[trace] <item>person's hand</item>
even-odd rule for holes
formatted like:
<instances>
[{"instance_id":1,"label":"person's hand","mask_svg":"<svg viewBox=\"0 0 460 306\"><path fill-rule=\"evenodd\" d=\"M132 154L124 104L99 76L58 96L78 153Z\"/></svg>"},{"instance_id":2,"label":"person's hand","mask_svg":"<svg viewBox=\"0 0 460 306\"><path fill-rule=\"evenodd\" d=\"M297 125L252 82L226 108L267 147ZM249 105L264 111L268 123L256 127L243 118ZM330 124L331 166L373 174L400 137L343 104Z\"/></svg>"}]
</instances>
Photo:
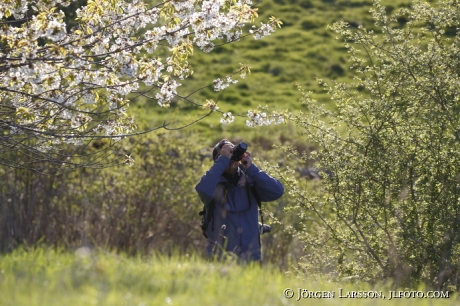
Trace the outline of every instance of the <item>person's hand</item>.
<instances>
[{"instance_id":1,"label":"person's hand","mask_svg":"<svg viewBox=\"0 0 460 306\"><path fill-rule=\"evenodd\" d=\"M244 154L242 159L241 160L242 168L245 170L247 170L250 166L252 164L252 160L250 152L247 152L247 150Z\"/></svg>"},{"instance_id":2,"label":"person's hand","mask_svg":"<svg viewBox=\"0 0 460 306\"><path fill-rule=\"evenodd\" d=\"M233 145L229 144L225 144L221 149L220 151L220 155L223 155L231 159L231 158L233 154Z\"/></svg>"}]
</instances>

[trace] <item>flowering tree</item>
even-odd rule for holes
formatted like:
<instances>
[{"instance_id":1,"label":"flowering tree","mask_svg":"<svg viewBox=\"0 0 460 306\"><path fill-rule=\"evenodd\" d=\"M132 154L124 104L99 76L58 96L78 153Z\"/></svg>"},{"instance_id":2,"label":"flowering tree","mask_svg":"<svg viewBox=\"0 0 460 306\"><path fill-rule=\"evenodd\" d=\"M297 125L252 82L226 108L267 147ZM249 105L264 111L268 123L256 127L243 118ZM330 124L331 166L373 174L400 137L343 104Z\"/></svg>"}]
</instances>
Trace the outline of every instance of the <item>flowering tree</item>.
<instances>
[{"instance_id":1,"label":"flowering tree","mask_svg":"<svg viewBox=\"0 0 460 306\"><path fill-rule=\"evenodd\" d=\"M205 52L212 51L216 43L229 43L237 41L244 36L251 35L258 39L273 32L282 23L273 17L267 22L244 33L245 26L257 17L257 8L252 7L251 0L170 0L151 6L141 0L89 0L86 6L79 6L71 23L63 11L73 0L43 0L23 1L1 1L0 6L0 139L1 164L9 166L23 167L23 163L4 156L8 152L18 151L28 155L45 157L60 164L66 161L60 150L63 144L82 145L96 138L109 138L116 141L123 137L148 132L168 125L153 127L148 131L137 131L134 119L126 114L130 100L127 95L144 96L156 100L160 107L169 107L173 98L177 97L189 102L209 109L211 113L219 110L214 100L202 105L178 95L176 90L183 80L192 74L193 70L187 59L198 48ZM217 92L235 82L235 75L245 76L249 69L244 63L235 74L215 80L212 85ZM282 120L282 115L267 116L262 112L251 112L248 125L263 124ZM232 113L223 112L222 123L233 122ZM168 52L163 59L154 55L160 46ZM74 152L74 156L81 156L80 152Z\"/></svg>"}]
</instances>

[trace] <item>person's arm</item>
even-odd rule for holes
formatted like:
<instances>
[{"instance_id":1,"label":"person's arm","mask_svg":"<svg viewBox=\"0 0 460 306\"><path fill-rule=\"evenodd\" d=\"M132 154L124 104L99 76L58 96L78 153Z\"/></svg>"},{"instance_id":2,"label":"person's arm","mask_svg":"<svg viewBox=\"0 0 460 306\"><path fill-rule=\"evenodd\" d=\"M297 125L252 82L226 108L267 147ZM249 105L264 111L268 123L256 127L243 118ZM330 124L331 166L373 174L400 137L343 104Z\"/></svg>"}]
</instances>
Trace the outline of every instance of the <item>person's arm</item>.
<instances>
[{"instance_id":1,"label":"person's arm","mask_svg":"<svg viewBox=\"0 0 460 306\"><path fill-rule=\"evenodd\" d=\"M246 152L243 157L241 161L241 166L249 177L254 183L255 188L261 201L267 202L276 200L282 196L284 192L284 186L276 179L272 177L265 172L258 169L259 168L252 163L252 158L250 153Z\"/></svg>"},{"instance_id":2,"label":"person's arm","mask_svg":"<svg viewBox=\"0 0 460 306\"><path fill-rule=\"evenodd\" d=\"M204 204L207 205L211 202L214 197L216 187L219 182L221 176L230 163L230 160L232 156L233 149L231 145L224 145L220 151L220 154L212 166L201 179L195 188Z\"/></svg>"},{"instance_id":3,"label":"person's arm","mask_svg":"<svg viewBox=\"0 0 460 306\"><path fill-rule=\"evenodd\" d=\"M284 186L276 179L272 177L265 172L259 169L258 167L251 163L251 165L246 169L246 173L254 182L254 186L259 196L261 201L265 202L272 201L276 200L282 196L284 192Z\"/></svg>"}]
</instances>

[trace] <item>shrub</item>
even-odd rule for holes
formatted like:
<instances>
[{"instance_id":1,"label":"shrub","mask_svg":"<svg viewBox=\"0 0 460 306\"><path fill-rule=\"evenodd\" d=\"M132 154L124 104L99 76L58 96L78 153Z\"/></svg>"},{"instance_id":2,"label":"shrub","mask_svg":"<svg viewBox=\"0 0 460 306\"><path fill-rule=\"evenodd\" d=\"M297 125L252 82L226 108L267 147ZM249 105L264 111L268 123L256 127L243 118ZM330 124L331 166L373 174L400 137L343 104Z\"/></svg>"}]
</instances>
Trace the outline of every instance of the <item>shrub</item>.
<instances>
[{"instance_id":1,"label":"shrub","mask_svg":"<svg viewBox=\"0 0 460 306\"><path fill-rule=\"evenodd\" d=\"M286 180L297 203L291 208L298 211L304 227L296 233L305 244L303 268L309 271L329 272L337 277L356 277L372 282L382 279L393 280L396 285L413 287L423 282L433 287L455 289L460 265L460 222L459 184L460 154L460 86L459 33L446 35L444 30L460 26L460 8L456 1L440 1L439 6L431 6L427 3L414 1L411 8L403 8L388 17L384 7L375 0L372 14L380 32L374 33L362 27L355 29L345 22L336 23L332 28L343 38L350 54L356 78L354 84L348 85L337 83L331 87L320 80L337 106L332 110L310 98L310 93L303 93L303 101L309 112L292 114L291 119L302 129L307 141L318 145L319 149L302 155L291 148L286 151L305 161L315 162L318 169L322 169L324 178L316 192L309 192L295 184L296 180ZM408 20L402 29L399 22L403 17Z\"/></svg>"}]
</instances>

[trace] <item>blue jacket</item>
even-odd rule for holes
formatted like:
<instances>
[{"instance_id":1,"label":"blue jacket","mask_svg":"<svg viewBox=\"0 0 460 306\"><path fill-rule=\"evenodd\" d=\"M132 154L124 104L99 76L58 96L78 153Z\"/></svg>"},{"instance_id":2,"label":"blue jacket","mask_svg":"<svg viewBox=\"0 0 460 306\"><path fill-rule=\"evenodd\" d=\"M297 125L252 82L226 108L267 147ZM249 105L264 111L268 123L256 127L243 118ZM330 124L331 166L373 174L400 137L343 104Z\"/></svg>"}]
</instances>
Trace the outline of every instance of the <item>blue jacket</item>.
<instances>
[{"instance_id":1,"label":"blue jacket","mask_svg":"<svg viewBox=\"0 0 460 306\"><path fill-rule=\"evenodd\" d=\"M253 164L246 170L245 177L241 167L238 171L240 178L238 185L229 185L227 180L222 174L231 161L228 157L221 155L215 160L213 165L201 179L196 188L202 202L208 206L214 198L213 221L209 224L206 232L208 237L207 255L220 254L224 247L226 251L234 253L244 260L261 260L261 249L259 237L258 222L258 203L251 191L249 193L250 201L245 185L254 186L261 201L266 202L275 200L281 197L284 192L284 187L279 181L260 170Z\"/></svg>"}]
</instances>

